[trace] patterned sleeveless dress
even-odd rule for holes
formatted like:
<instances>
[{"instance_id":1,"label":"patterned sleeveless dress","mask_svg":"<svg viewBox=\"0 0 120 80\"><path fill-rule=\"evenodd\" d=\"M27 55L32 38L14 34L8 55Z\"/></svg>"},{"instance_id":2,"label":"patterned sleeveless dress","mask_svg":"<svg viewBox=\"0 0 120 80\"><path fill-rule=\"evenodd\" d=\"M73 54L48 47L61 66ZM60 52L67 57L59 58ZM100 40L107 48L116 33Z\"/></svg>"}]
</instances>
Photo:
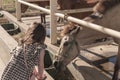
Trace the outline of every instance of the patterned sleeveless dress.
<instances>
[{"instance_id":1,"label":"patterned sleeveless dress","mask_svg":"<svg viewBox=\"0 0 120 80\"><path fill-rule=\"evenodd\" d=\"M1 80L29 80L30 75L32 75L32 71L33 71L35 65L38 65L39 60L38 57L39 59L40 50L45 49L45 45L37 44L38 45L34 44L32 44L28 45L25 49L25 52L24 51L22 46L20 46L14 49L12 52L13 55L11 59L7 65L1 77ZM26 59L26 62L28 67L26 67L25 60ZM24 52L25 54L25 56L24 56ZM24 59L24 57L26 58Z\"/></svg>"}]
</instances>

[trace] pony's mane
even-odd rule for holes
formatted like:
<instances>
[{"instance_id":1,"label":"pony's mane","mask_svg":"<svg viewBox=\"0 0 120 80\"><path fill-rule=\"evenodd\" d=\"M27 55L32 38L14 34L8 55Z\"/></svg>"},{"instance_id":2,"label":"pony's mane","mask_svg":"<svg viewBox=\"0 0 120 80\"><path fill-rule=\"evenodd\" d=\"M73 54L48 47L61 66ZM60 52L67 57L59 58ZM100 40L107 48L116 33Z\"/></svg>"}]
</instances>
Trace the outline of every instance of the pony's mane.
<instances>
[{"instance_id":1,"label":"pony's mane","mask_svg":"<svg viewBox=\"0 0 120 80\"><path fill-rule=\"evenodd\" d=\"M68 24L64 26L64 28L61 32L61 36L64 36L69 33L75 28L76 28L75 23L69 22Z\"/></svg>"},{"instance_id":2,"label":"pony's mane","mask_svg":"<svg viewBox=\"0 0 120 80\"><path fill-rule=\"evenodd\" d=\"M120 0L98 0L98 2L96 4L93 8L93 12L99 12L103 14L106 14L104 13L110 10L108 9L111 9L120 3Z\"/></svg>"}]
</instances>

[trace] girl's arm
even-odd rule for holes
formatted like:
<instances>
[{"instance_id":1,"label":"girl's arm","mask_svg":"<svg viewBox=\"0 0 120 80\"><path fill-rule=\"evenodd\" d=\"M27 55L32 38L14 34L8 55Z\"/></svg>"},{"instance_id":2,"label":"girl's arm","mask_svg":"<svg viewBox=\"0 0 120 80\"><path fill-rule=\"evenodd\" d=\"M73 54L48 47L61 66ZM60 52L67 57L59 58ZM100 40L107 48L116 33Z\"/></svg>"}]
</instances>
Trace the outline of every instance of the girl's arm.
<instances>
[{"instance_id":1,"label":"girl's arm","mask_svg":"<svg viewBox=\"0 0 120 80\"><path fill-rule=\"evenodd\" d=\"M44 72L44 60L45 50L44 49L40 51L39 59L38 72L39 73L38 80L42 80L45 76L43 72Z\"/></svg>"}]
</instances>

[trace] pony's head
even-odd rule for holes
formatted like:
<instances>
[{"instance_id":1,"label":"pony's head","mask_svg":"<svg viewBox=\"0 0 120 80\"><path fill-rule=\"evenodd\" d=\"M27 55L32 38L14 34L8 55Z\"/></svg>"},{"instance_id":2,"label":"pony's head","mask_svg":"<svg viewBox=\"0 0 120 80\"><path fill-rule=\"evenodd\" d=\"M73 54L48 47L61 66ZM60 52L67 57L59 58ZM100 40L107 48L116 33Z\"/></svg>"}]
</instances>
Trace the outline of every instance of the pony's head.
<instances>
[{"instance_id":1,"label":"pony's head","mask_svg":"<svg viewBox=\"0 0 120 80\"><path fill-rule=\"evenodd\" d=\"M80 27L78 26L73 26L75 27L71 29L73 30L67 31L69 32L65 34L61 41L61 43L58 51L55 57L54 66L55 64L56 69L63 71L65 70L67 64L71 62L69 61L71 61L78 55L79 51L79 46L76 39L77 35L80 30Z\"/></svg>"}]
</instances>

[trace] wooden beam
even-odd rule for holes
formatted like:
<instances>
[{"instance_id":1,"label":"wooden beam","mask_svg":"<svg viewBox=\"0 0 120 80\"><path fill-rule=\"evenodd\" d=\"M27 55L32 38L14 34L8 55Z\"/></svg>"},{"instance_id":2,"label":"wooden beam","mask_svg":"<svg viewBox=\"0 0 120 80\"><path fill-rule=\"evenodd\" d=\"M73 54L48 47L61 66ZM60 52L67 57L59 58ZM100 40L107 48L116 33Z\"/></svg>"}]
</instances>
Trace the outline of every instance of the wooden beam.
<instances>
[{"instance_id":1,"label":"wooden beam","mask_svg":"<svg viewBox=\"0 0 120 80\"><path fill-rule=\"evenodd\" d=\"M50 34L51 43L53 44L57 43L57 33L56 35L57 27L57 19L55 15L54 15L57 9L57 1L55 0L50 0L50 18L51 16L50 21L50 29L51 27L50 31L51 29Z\"/></svg>"},{"instance_id":2,"label":"wooden beam","mask_svg":"<svg viewBox=\"0 0 120 80\"><path fill-rule=\"evenodd\" d=\"M65 10L57 10L57 12L62 13L74 13L87 12L92 12L93 11L92 8L80 8L82 9L77 9Z\"/></svg>"},{"instance_id":3,"label":"wooden beam","mask_svg":"<svg viewBox=\"0 0 120 80\"><path fill-rule=\"evenodd\" d=\"M22 16L29 15L41 14L46 14L46 13L39 11L35 11L33 12L28 12L22 13Z\"/></svg>"},{"instance_id":4,"label":"wooden beam","mask_svg":"<svg viewBox=\"0 0 120 80\"><path fill-rule=\"evenodd\" d=\"M0 0L0 9L2 9L2 6L3 2L2 4L3 0Z\"/></svg>"},{"instance_id":5,"label":"wooden beam","mask_svg":"<svg viewBox=\"0 0 120 80\"><path fill-rule=\"evenodd\" d=\"M16 8L16 16L18 21L22 20L21 19L21 3L18 2L18 0L16 0L16 6L15 4Z\"/></svg>"},{"instance_id":6,"label":"wooden beam","mask_svg":"<svg viewBox=\"0 0 120 80\"><path fill-rule=\"evenodd\" d=\"M90 65L81 59L77 57L78 58L74 59L70 64L69 63L67 67L72 74L76 80L111 80L107 75L103 74L105 72L103 72L99 69L91 65Z\"/></svg>"},{"instance_id":7,"label":"wooden beam","mask_svg":"<svg viewBox=\"0 0 120 80\"><path fill-rule=\"evenodd\" d=\"M6 30L1 27L3 26L0 26L0 46L5 49L5 53L1 53L0 56L0 57L5 64L6 65L10 59L11 57L10 52L16 45L17 47L17 41L14 40L7 32L8 31L4 31Z\"/></svg>"}]
</instances>

